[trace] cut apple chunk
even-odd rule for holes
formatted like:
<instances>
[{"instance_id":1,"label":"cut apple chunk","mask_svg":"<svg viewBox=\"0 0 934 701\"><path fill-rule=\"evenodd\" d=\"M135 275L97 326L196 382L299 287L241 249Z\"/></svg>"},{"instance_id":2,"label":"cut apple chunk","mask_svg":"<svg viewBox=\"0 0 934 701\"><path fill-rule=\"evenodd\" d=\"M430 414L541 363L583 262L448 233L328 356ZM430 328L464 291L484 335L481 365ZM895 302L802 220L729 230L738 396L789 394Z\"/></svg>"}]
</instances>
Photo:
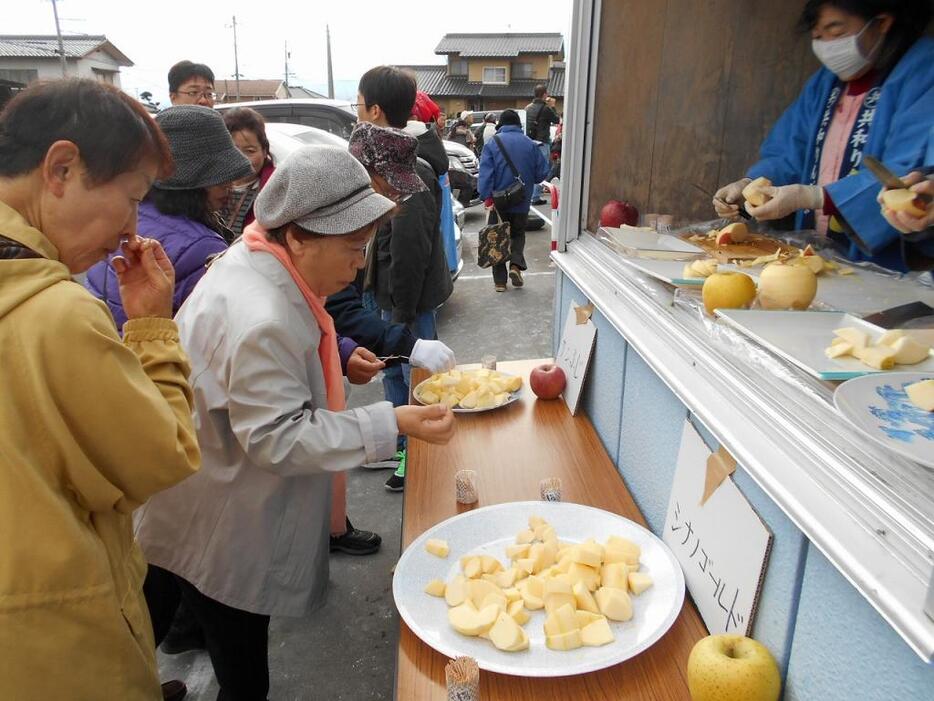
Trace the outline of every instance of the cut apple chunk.
<instances>
[{"instance_id":1,"label":"cut apple chunk","mask_svg":"<svg viewBox=\"0 0 934 701\"><path fill-rule=\"evenodd\" d=\"M600 610L592 594L582 582L577 582L573 587L573 591L575 600L576 609L599 614Z\"/></svg>"},{"instance_id":2,"label":"cut apple chunk","mask_svg":"<svg viewBox=\"0 0 934 701\"><path fill-rule=\"evenodd\" d=\"M448 606L455 607L463 604L467 597L466 579L461 575L456 575L446 586L444 597Z\"/></svg>"},{"instance_id":3,"label":"cut apple chunk","mask_svg":"<svg viewBox=\"0 0 934 701\"><path fill-rule=\"evenodd\" d=\"M600 610L607 618L617 621L627 621L631 619L633 614L632 605L628 592L622 589L603 586L596 592L595 598Z\"/></svg>"},{"instance_id":4,"label":"cut apple chunk","mask_svg":"<svg viewBox=\"0 0 934 701\"><path fill-rule=\"evenodd\" d=\"M934 379L928 379L906 386L905 390L908 397L912 404L925 411L934 412Z\"/></svg>"},{"instance_id":5,"label":"cut apple chunk","mask_svg":"<svg viewBox=\"0 0 934 701\"><path fill-rule=\"evenodd\" d=\"M924 201L914 192L908 189L894 189L890 190L885 190L882 195L883 202L886 208L893 211L901 211L913 217L918 218L925 216L927 206Z\"/></svg>"},{"instance_id":6,"label":"cut apple chunk","mask_svg":"<svg viewBox=\"0 0 934 701\"><path fill-rule=\"evenodd\" d=\"M428 539L425 545L426 551L440 558L447 558L449 551L449 546L446 541L438 539Z\"/></svg>"},{"instance_id":7,"label":"cut apple chunk","mask_svg":"<svg viewBox=\"0 0 934 701\"><path fill-rule=\"evenodd\" d=\"M496 606L490 606L478 611L469 601L448 610L449 622L455 630L464 635L471 636L477 636L490 629L501 612Z\"/></svg>"},{"instance_id":8,"label":"cut apple chunk","mask_svg":"<svg viewBox=\"0 0 934 701\"><path fill-rule=\"evenodd\" d=\"M652 578L648 574L637 572L631 572L628 576L628 586L630 591L635 595L639 595L652 586L653 582Z\"/></svg>"},{"instance_id":9,"label":"cut apple chunk","mask_svg":"<svg viewBox=\"0 0 934 701\"><path fill-rule=\"evenodd\" d=\"M437 597L445 597L446 585L444 581L439 579L434 579L427 584L424 590L429 595Z\"/></svg>"},{"instance_id":10,"label":"cut apple chunk","mask_svg":"<svg viewBox=\"0 0 934 701\"><path fill-rule=\"evenodd\" d=\"M581 629L580 634L583 645L596 647L608 644L615 640L612 631L606 618L601 616L598 620L593 621Z\"/></svg>"},{"instance_id":11,"label":"cut apple chunk","mask_svg":"<svg viewBox=\"0 0 934 701\"><path fill-rule=\"evenodd\" d=\"M555 650L566 651L575 649L582 646L581 634L579 630L575 630L565 633L561 633L554 635L546 635L546 644L548 648Z\"/></svg>"},{"instance_id":12,"label":"cut apple chunk","mask_svg":"<svg viewBox=\"0 0 934 701\"><path fill-rule=\"evenodd\" d=\"M895 352L894 360L896 364L909 365L920 363L930 356L930 348L909 336L905 336L895 340L891 347Z\"/></svg>"}]
</instances>

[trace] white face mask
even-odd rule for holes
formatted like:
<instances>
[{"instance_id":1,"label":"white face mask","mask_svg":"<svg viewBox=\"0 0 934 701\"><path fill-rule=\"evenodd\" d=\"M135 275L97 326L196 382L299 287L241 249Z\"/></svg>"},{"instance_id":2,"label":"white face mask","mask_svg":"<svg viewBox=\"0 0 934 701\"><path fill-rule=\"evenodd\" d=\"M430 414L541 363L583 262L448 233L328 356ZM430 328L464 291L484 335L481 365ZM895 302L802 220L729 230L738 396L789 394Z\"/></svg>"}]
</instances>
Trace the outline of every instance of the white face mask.
<instances>
[{"instance_id":1,"label":"white face mask","mask_svg":"<svg viewBox=\"0 0 934 701\"><path fill-rule=\"evenodd\" d=\"M873 18L863 27L858 34L831 40L812 40L812 50L824 66L835 74L842 80L847 81L859 74L875 61L885 36L880 37L876 44L870 51L868 56L863 56L859 46L859 39L866 30L877 18Z\"/></svg>"}]
</instances>

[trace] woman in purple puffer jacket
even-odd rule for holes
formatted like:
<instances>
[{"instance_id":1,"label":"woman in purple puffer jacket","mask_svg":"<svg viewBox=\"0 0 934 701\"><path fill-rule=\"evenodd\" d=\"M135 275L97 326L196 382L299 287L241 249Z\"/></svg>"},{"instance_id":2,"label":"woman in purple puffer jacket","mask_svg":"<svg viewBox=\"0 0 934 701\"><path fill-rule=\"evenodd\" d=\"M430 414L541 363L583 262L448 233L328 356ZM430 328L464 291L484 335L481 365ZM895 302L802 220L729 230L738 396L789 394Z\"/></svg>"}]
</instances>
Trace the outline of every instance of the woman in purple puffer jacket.
<instances>
[{"instance_id":1,"label":"woman in purple puffer jacket","mask_svg":"<svg viewBox=\"0 0 934 701\"><path fill-rule=\"evenodd\" d=\"M224 206L230 182L252 175L253 170L249 161L236 147L220 115L212 109L193 105L170 107L157 115L156 120L167 137L175 164L174 174L169 179L156 181L144 200L139 204L138 231L140 235L159 240L177 272L173 304L174 315L203 275L210 260L226 249L230 242L225 236L228 232L215 213ZM106 302L120 331L126 320L113 267L108 260L97 264L88 271L86 285L92 294Z\"/></svg>"}]
</instances>

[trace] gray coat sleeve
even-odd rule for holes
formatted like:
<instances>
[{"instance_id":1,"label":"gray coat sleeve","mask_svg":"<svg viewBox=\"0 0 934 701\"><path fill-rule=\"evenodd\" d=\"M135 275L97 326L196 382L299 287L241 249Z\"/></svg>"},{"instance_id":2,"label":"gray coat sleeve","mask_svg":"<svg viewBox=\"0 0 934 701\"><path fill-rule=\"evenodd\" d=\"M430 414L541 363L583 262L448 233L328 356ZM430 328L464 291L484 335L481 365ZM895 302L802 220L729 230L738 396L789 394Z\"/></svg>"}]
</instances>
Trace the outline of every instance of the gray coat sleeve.
<instances>
[{"instance_id":1,"label":"gray coat sleeve","mask_svg":"<svg viewBox=\"0 0 934 701\"><path fill-rule=\"evenodd\" d=\"M317 364L317 349L300 348L297 339L284 332L280 323L264 322L247 330L234 345L235 349L229 363L227 380L229 417L232 432L252 463L284 476L347 470L367 462L384 459L394 454L398 429L392 404L384 402L337 413L326 409L326 396L314 396L309 381L309 362Z\"/></svg>"}]
</instances>

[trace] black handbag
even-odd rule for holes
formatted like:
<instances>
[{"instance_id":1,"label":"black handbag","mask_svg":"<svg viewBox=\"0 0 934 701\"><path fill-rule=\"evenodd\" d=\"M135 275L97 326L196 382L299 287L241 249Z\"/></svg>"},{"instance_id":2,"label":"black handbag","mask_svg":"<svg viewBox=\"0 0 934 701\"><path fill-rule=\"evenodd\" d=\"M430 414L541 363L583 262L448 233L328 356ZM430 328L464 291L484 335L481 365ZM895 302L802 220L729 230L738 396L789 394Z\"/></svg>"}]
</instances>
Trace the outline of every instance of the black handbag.
<instances>
[{"instance_id":1,"label":"black handbag","mask_svg":"<svg viewBox=\"0 0 934 701\"><path fill-rule=\"evenodd\" d=\"M500 138L497 134L494 139L498 146L513 174L514 178L513 182L503 190L495 191L491 194L496 208L500 211L506 211L520 205L524 204L526 199L526 188L525 184L522 180L519 173Z\"/></svg>"},{"instance_id":2,"label":"black handbag","mask_svg":"<svg viewBox=\"0 0 934 701\"><path fill-rule=\"evenodd\" d=\"M511 231L509 222L504 220L497 212L491 212L487 225L480 229L479 235L477 261L478 267L487 268L506 262L511 256ZM491 223L495 213L498 223Z\"/></svg>"}]
</instances>

